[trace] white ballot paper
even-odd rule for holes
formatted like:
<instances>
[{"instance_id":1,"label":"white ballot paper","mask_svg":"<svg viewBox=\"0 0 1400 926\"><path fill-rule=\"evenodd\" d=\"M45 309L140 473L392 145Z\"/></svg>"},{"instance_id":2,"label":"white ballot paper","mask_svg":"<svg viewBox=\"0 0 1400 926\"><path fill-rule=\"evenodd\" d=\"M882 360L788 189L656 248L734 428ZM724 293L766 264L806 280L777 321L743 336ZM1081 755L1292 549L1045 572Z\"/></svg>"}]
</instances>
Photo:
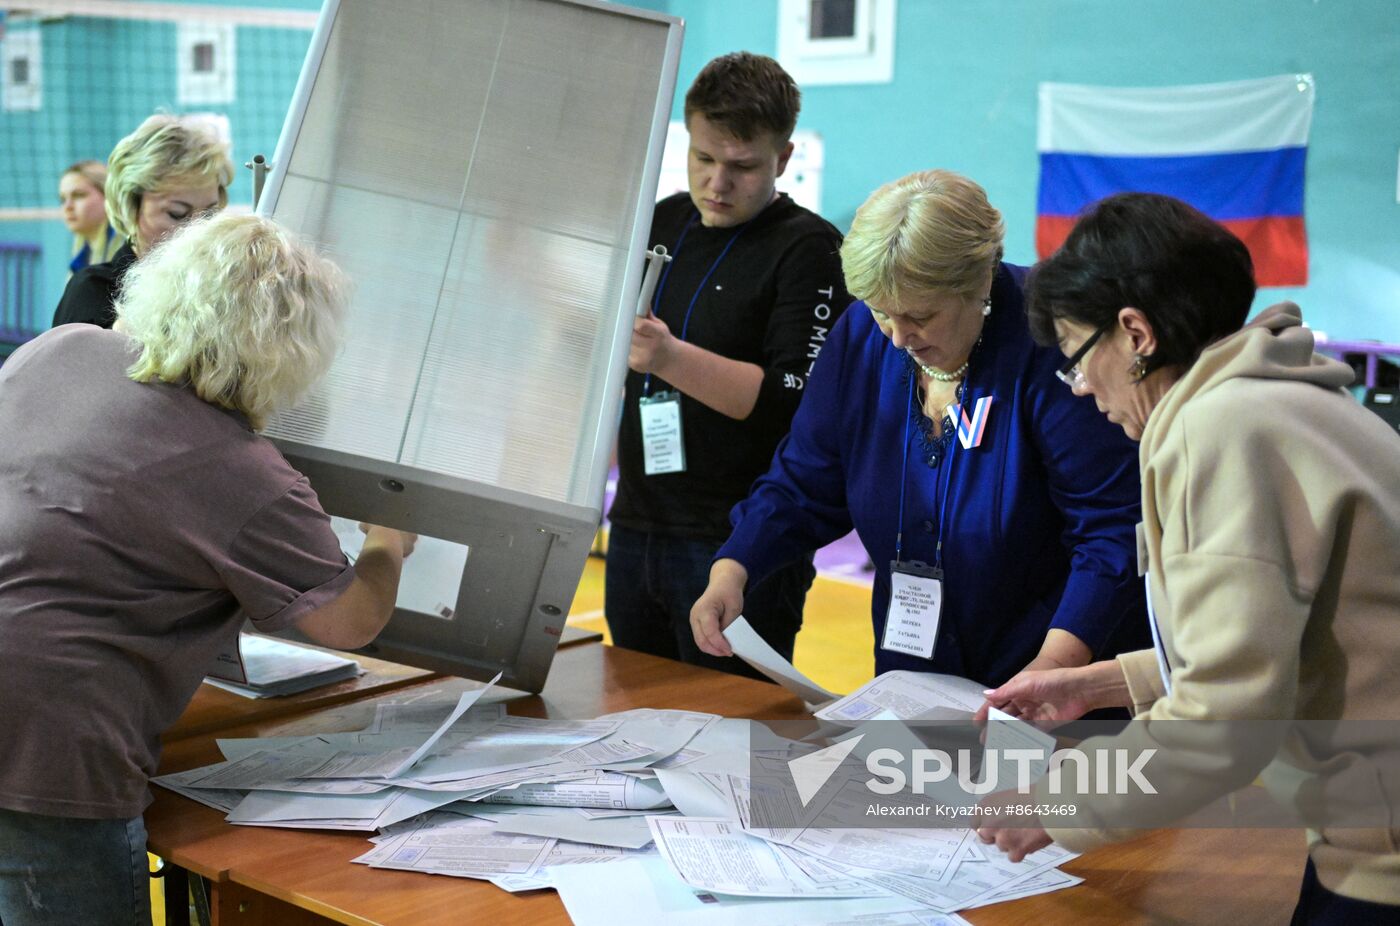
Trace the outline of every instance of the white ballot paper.
<instances>
[{"instance_id":1,"label":"white ballot paper","mask_svg":"<svg viewBox=\"0 0 1400 926\"><path fill-rule=\"evenodd\" d=\"M204 805L226 813L234 809L246 797L246 792L241 790L223 790L188 787L186 783L202 777L207 770L203 767L191 770L170 774L153 778L152 782L175 792Z\"/></svg>"},{"instance_id":2,"label":"white ballot paper","mask_svg":"<svg viewBox=\"0 0 1400 926\"><path fill-rule=\"evenodd\" d=\"M419 536L414 547L413 555L404 559L396 603L399 608L448 620L453 618L469 552L468 546L426 536ZM333 516L331 524L349 561L354 564L362 548L365 536L360 530L356 521Z\"/></svg>"},{"instance_id":3,"label":"white ballot paper","mask_svg":"<svg viewBox=\"0 0 1400 926\"><path fill-rule=\"evenodd\" d=\"M299 778L304 772L312 770L325 763L327 755L310 753L296 753L285 750L252 752L235 759L191 771L185 784L203 788L248 790L262 787L269 783Z\"/></svg>"},{"instance_id":4,"label":"white ballot paper","mask_svg":"<svg viewBox=\"0 0 1400 926\"><path fill-rule=\"evenodd\" d=\"M998 781L1007 784L1017 782L1018 763L1007 753L1011 750L1031 750L1044 758L1029 760L1029 783L1033 783L1048 774L1049 760L1057 745L1056 738L992 706L989 710L984 747L989 751L995 750L997 758Z\"/></svg>"},{"instance_id":5,"label":"white ballot paper","mask_svg":"<svg viewBox=\"0 0 1400 926\"><path fill-rule=\"evenodd\" d=\"M967 909L975 908L1060 890L1080 884L1085 879L1051 868L1027 878L1018 880L1011 886L986 896L970 905Z\"/></svg>"},{"instance_id":6,"label":"white ballot paper","mask_svg":"<svg viewBox=\"0 0 1400 926\"><path fill-rule=\"evenodd\" d=\"M880 872L926 880L939 880L948 872L957 856L958 847L969 831L949 829L844 829L808 827L796 832L782 833L784 844L828 863L844 872L845 866L862 871L858 876L864 878L867 872Z\"/></svg>"},{"instance_id":7,"label":"white ballot paper","mask_svg":"<svg viewBox=\"0 0 1400 926\"><path fill-rule=\"evenodd\" d=\"M375 719L363 733L370 734L386 734L420 732L430 732L437 729L455 705L434 694L430 695L420 693L407 695L380 703L376 707ZM470 710L467 720L488 726L507 717L506 705L498 702L488 704L478 704Z\"/></svg>"},{"instance_id":8,"label":"white ballot paper","mask_svg":"<svg viewBox=\"0 0 1400 926\"><path fill-rule=\"evenodd\" d=\"M673 817L651 817L647 820L661 855L683 881L699 889L732 895L770 897L846 897L879 896L887 892L832 872L815 859L807 859L802 866L776 847L744 833L736 822L729 820Z\"/></svg>"},{"instance_id":9,"label":"white ballot paper","mask_svg":"<svg viewBox=\"0 0 1400 926\"><path fill-rule=\"evenodd\" d=\"M752 721L733 718L721 718L696 735L687 745L686 749L700 754L685 764L685 770L692 773L707 772L748 776L750 769L750 754L753 743L754 725Z\"/></svg>"},{"instance_id":10,"label":"white ballot paper","mask_svg":"<svg viewBox=\"0 0 1400 926\"><path fill-rule=\"evenodd\" d=\"M867 721L886 709L900 720L929 719L962 719L964 715L975 712L982 705L984 685L952 675L899 670L885 673L838 701L816 712L818 718L845 725Z\"/></svg>"},{"instance_id":11,"label":"white ballot paper","mask_svg":"<svg viewBox=\"0 0 1400 926\"><path fill-rule=\"evenodd\" d=\"M742 897L701 892L681 881L660 857L627 858L612 864L591 866L569 865L551 867L547 872L575 926L753 926L825 926L861 923L864 917L872 917L871 924L886 925L879 917L912 912L916 905L899 897L878 897L822 900ZM936 926L937 920L895 920L902 926Z\"/></svg>"},{"instance_id":12,"label":"white ballot paper","mask_svg":"<svg viewBox=\"0 0 1400 926\"><path fill-rule=\"evenodd\" d=\"M973 926L970 922L957 914L942 914L922 908L894 914L860 915L827 923L823 926Z\"/></svg>"},{"instance_id":13,"label":"white ballot paper","mask_svg":"<svg viewBox=\"0 0 1400 926\"><path fill-rule=\"evenodd\" d=\"M395 792L387 791L371 794L305 794L271 791L253 791L225 817L228 822L237 824L302 828L345 829L366 831L373 830L380 813L395 800Z\"/></svg>"},{"instance_id":14,"label":"white ballot paper","mask_svg":"<svg viewBox=\"0 0 1400 926\"><path fill-rule=\"evenodd\" d=\"M321 748L328 755L338 747L331 746L330 736L318 735L287 737L246 738L218 738L215 743L226 760L236 760L263 751L279 751L301 747L306 747L304 751L311 752Z\"/></svg>"},{"instance_id":15,"label":"white ballot paper","mask_svg":"<svg viewBox=\"0 0 1400 926\"><path fill-rule=\"evenodd\" d=\"M423 816L413 828L382 843L353 861L375 867L484 879L501 875L534 876L556 842L552 839L496 833L493 823L442 813Z\"/></svg>"},{"instance_id":16,"label":"white ballot paper","mask_svg":"<svg viewBox=\"0 0 1400 926\"><path fill-rule=\"evenodd\" d=\"M569 808L552 808L563 812L552 815L505 813L494 813L489 810L472 808L469 814L496 822L496 832L566 840L572 843L581 843L626 849L640 849L650 844L653 839L646 818L639 816L600 820L589 820L578 815Z\"/></svg>"},{"instance_id":17,"label":"white ballot paper","mask_svg":"<svg viewBox=\"0 0 1400 926\"><path fill-rule=\"evenodd\" d=\"M483 803L558 806L574 808L592 808L632 812L656 810L671 805L662 784L657 779L643 779L628 775L598 771L573 781L528 783L493 793L483 799Z\"/></svg>"},{"instance_id":18,"label":"white ballot paper","mask_svg":"<svg viewBox=\"0 0 1400 926\"><path fill-rule=\"evenodd\" d=\"M513 893L528 890L553 889L551 869L557 866L613 864L631 858L655 858L658 854L651 848L636 850L560 841L555 845L541 863L535 875L531 876L505 875L486 879L496 886Z\"/></svg>"},{"instance_id":19,"label":"white ballot paper","mask_svg":"<svg viewBox=\"0 0 1400 926\"><path fill-rule=\"evenodd\" d=\"M1076 854L1053 844L1027 856L1022 862L1013 863L1001 852L992 853L987 862L960 865L949 874L938 880L919 877L902 871L852 868L839 863L832 863L832 867L905 898L925 905L944 913L970 908L1000 898L1003 893L1013 895L1033 878L1074 858ZM966 838L975 838L969 830Z\"/></svg>"},{"instance_id":20,"label":"white ballot paper","mask_svg":"<svg viewBox=\"0 0 1400 926\"><path fill-rule=\"evenodd\" d=\"M615 720L597 721L541 720L532 718L509 716L461 745L429 757L408 776L421 787L434 783L471 782L480 788L490 784L499 787L540 779L541 773L520 773L526 769L548 769L549 777L558 777L557 773L581 770L576 766L567 766L560 758L572 748L592 743L612 734L622 723ZM489 781L486 776L503 775L505 780Z\"/></svg>"},{"instance_id":21,"label":"white ballot paper","mask_svg":"<svg viewBox=\"0 0 1400 926\"><path fill-rule=\"evenodd\" d=\"M700 733L719 720L718 715L678 710L662 710L639 708L600 716L599 720L621 720L621 725L612 736L656 747L653 755L641 757L630 765L636 768L651 767L668 757L672 757Z\"/></svg>"},{"instance_id":22,"label":"white ballot paper","mask_svg":"<svg viewBox=\"0 0 1400 926\"><path fill-rule=\"evenodd\" d=\"M812 681L772 648L751 626L742 615L721 632L732 647L734 654L767 677L809 704L823 704L840 697Z\"/></svg>"},{"instance_id":23,"label":"white ballot paper","mask_svg":"<svg viewBox=\"0 0 1400 926\"><path fill-rule=\"evenodd\" d=\"M422 758L429 753L432 747L464 713L502 677L503 672L498 672L491 681L481 688L463 692L457 705L445 721L412 753L385 776L392 778L402 775Z\"/></svg>"},{"instance_id":24,"label":"white ballot paper","mask_svg":"<svg viewBox=\"0 0 1400 926\"><path fill-rule=\"evenodd\" d=\"M729 800L727 790L721 787L718 782L725 777L687 771L662 769L657 771L657 781L662 785L671 803L684 815L692 817L732 819L738 821L739 815Z\"/></svg>"}]
</instances>

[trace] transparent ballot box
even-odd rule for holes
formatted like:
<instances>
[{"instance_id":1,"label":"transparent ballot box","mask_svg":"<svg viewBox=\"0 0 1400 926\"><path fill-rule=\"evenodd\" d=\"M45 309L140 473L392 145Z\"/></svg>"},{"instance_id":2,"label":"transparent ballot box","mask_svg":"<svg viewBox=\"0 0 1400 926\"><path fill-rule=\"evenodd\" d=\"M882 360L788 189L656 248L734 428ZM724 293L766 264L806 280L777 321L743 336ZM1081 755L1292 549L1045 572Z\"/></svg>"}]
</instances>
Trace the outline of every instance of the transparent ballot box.
<instances>
[{"instance_id":1,"label":"transparent ballot box","mask_svg":"<svg viewBox=\"0 0 1400 926\"><path fill-rule=\"evenodd\" d=\"M318 243L354 280L346 344L320 388L269 426L268 434L308 477L330 515L410 530L430 539L428 561L406 570L396 614L369 654L474 679L504 671L503 684L540 691L599 521L659 168L674 90L682 27L675 17L589 0L341 0L325 6L257 209Z\"/></svg>"}]
</instances>

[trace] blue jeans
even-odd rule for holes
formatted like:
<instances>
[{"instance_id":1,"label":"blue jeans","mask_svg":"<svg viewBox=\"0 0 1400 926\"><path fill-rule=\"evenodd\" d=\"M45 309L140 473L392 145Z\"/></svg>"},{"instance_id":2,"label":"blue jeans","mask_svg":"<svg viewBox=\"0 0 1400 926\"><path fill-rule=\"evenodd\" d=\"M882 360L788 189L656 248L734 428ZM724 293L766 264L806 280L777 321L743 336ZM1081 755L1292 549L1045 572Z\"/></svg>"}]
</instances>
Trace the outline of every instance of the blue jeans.
<instances>
[{"instance_id":1,"label":"blue jeans","mask_svg":"<svg viewBox=\"0 0 1400 926\"><path fill-rule=\"evenodd\" d=\"M145 827L141 816L130 820L94 820L43 816L0 809L0 924L7 926L151 926L150 892Z\"/></svg>"},{"instance_id":2,"label":"blue jeans","mask_svg":"<svg viewBox=\"0 0 1400 926\"><path fill-rule=\"evenodd\" d=\"M1393 926L1400 921L1400 905L1383 904L1350 898L1335 893L1323 886L1318 878L1313 862L1310 858L1307 863L1299 899L1291 921L1291 926Z\"/></svg>"},{"instance_id":3,"label":"blue jeans","mask_svg":"<svg viewBox=\"0 0 1400 926\"><path fill-rule=\"evenodd\" d=\"M691 607L708 586L710 565L721 544L638 532L614 525L609 531L605 581L605 614L614 645L744 676L768 680L737 657L724 658L707 655L696 646L689 622ZM811 556L782 568L745 592L743 615L758 633L778 652L791 661L796 635L801 626L805 598L815 576Z\"/></svg>"}]
</instances>

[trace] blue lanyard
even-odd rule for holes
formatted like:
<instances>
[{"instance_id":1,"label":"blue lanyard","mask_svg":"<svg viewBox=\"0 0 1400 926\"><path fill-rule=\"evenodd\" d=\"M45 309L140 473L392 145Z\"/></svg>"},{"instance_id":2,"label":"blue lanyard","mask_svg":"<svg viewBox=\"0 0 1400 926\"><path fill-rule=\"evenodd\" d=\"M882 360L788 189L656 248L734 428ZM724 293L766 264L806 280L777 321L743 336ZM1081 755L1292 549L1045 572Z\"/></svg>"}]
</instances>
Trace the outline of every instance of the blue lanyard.
<instances>
[{"instance_id":1,"label":"blue lanyard","mask_svg":"<svg viewBox=\"0 0 1400 926\"><path fill-rule=\"evenodd\" d=\"M682 342L687 339L689 321L699 297L710 279L737 240L748 227L749 222L744 222L731 237L697 286L689 302L679 337ZM689 231L697 223L698 213L684 227L672 252L672 259L666 266L653 297L652 312L656 313L671 271L675 264L682 245ZM651 373L645 375L642 391L643 396L649 396Z\"/></svg>"},{"instance_id":2,"label":"blue lanyard","mask_svg":"<svg viewBox=\"0 0 1400 926\"><path fill-rule=\"evenodd\" d=\"M900 486L900 493L895 558L896 563L902 562L902 541L907 480L907 466L910 442L910 422L914 413L914 399L916 391L917 373L911 375L909 401L906 412ZM942 570L942 544L945 533L954 446L956 439L956 423L954 423L954 433L950 439L948 452L942 462L943 472L943 480L941 500L937 499L939 505L938 528L935 551L935 568Z\"/></svg>"}]
</instances>

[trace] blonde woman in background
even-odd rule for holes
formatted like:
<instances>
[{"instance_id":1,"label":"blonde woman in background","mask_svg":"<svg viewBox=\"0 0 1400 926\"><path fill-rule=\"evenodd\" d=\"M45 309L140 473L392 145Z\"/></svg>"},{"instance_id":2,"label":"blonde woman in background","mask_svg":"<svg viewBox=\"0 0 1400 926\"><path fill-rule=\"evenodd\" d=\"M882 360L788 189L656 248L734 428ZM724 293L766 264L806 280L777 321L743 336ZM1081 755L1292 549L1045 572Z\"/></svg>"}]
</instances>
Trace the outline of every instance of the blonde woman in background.
<instances>
[{"instance_id":1,"label":"blonde woman in background","mask_svg":"<svg viewBox=\"0 0 1400 926\"><path fill-rule=\"evenodd\" d=\"M227 189L233 178L233 165L226 146L207 125L191 117L157 114L144 121L134 132L118 142L109 159L105 190L106 214L117 235L127 241L107 263L95 263L73 274L54 314L53 327L71 323L87 323L109 328L115 318L114 305L123 280L133 263L150 252L175 229L191 219L223 208L228 202Z\"/></svg>"},{"instance_id":2,"label":"blonde woman in background","mask_svg":"<svg viewBox=\"0 0 1400 926\"><path fill-rule=\"evenodd\" d=\"M106 165L96 160L84 160L72 164L60 175L59 196L64 222L74 235L73 257L69 264L71 275L93 264L103 263L113 258L123 242L108 222L104 198L104 189L107 173Z\"/></svg>"},{"instance_id":3,"label":"blonde woman in background","mask_svg":"<svg viewBox=\"0 0 1400 926\"><path fill-rule=\"evenodd\" d=\"M150 924L143 810L151 800L147 781L158 767L160 735L186 708L216 654L231 645L246 618L267 633L295 625L318 643L351 649L372 641L390 617L411 535L371 526L358 561L349 564L310 484L259 431L272 414L296 401L326 370L337 347L344 300L340 271L266 218L223 214L191 225L132 267L120 299L115 331L74 324L46 332L17 350L0 371L0 653L0 919L7 926L46 924Z\"/></svg>"}]
</instances>

